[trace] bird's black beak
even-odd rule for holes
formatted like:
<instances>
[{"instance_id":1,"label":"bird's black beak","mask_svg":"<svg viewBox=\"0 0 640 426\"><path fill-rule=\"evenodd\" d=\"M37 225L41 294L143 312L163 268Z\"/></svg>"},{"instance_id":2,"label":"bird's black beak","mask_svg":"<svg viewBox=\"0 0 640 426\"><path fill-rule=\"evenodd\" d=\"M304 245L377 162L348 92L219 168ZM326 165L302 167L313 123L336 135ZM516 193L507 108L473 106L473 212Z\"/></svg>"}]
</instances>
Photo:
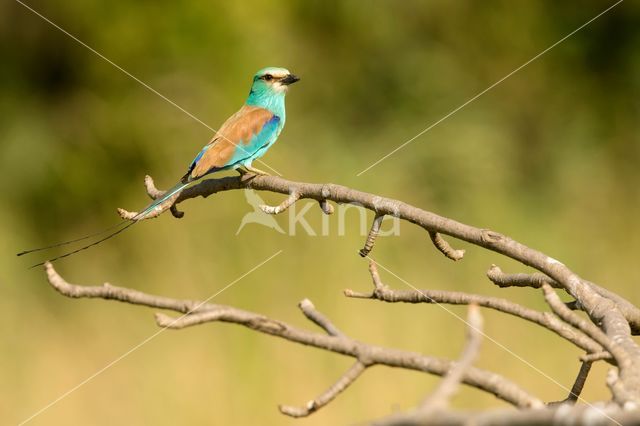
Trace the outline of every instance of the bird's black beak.
<instances>
[{"instance_id":1,"label":"bird's black beak","mask_svg":"<svg viewBox=\"0 0 640 426\"><path fill-rule=\"evenodd\" d=\"M300 78L293 74L290 74L280 80L281 83L285 85L289 85L294 83L300 80Z\"/></svg>"}]
</instances>

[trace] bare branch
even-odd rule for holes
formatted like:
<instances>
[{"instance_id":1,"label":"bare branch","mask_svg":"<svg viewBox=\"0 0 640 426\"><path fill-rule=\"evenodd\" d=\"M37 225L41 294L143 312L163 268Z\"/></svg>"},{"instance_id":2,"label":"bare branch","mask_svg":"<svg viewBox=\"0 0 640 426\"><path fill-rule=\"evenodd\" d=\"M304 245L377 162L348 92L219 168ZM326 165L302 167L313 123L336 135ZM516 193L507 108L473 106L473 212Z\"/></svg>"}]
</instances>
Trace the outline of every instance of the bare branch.
<instances>
[{"instance_id":1,"label":"bare branch","mask_svg":"<svg viewBox=\"0 0 640 426\"><path fill-rule=\"evenodd\" d=\"M541 288L544 283L548 283L555 288L562 288L562 286L544 274L540 273L528 274L524 273L506 274L497 265L493 264L487 272L487 277L495 284L502 288L515 286L516 287L524 287Z\"/></svg>"},{"instance_id":2,"label":"bare branch","mask_svg":"<svg viewBox=\"0 0 640 426\"><path fill-rule=\"evenodd\" d=\"M591 368L592 364L591 362L583 362L580 369L570 393L565 402L575 403L578 399L582 391L587 378Z\"/></svg>"},{"instance_id":3,"label":"bare branch","mask_svg":"<svg viewBox=\"0 0 640 426\"><path fill-rule=\"evenodd\" d=\"M163 196L166 192L157 189L153 180L151 176L146 175L144 181L146 190L149 197L154 200L159 198ZM170 208L172 215L176 218L181 218L185 215L183 212L178 210L175 204L172 204Z\"/></svg>"},{"instance_id":4,"label":"bare branch","mask_svg":"<svg viewBox=\"0 0 640 426\"><path fill-rule=\"evenodd\" d=\"M252 176L250 180L239 176L204 180L182 191L174 203L200 196L206 197L220 191L249 188L284 194L296 193L300 199L313 199L319 202L325 200L341 203L356 203L378 215L391 215L420 226L429 232L450 236L501 254L536 269L556 282L576 300L580 303L595 324L601 324L607 335L615 340L627 354L628 363L621 367L626 371L619 377L629 386L630 394L640 394L640 347L631 337L631 329L637 330L640 323L640 315L636 315L637 309L628 311L617 302L611 306L605 302L612 300L596 292L592 286L585 284L584 280L560 262L544 254L495 231L473 227L415 207L401 201L383 197L334 184L318 184L295 182L274 176ZM151 217L160 214L164 203ZM640 405L640 396L633 401Z\"/></svg>"},{"instance_id":5,"label":"bare branch","mask_svg":"<svg viewBox=\"0 0 640 426\"><path fill-rule=\"evenodd\" d=\"M583 361L580 368L573 385L568 396L564 400L551 402L548 403L547 406L552 407L566 404L570 405L574 405L578 400L585 384L592 365L592 361Z\"/></svg>"},{"instance_id":6,"label":"bare branch","mask_svg":"<svg viewBox=\"0 0 640 426\"><path fill-rule=\"evenodd\" d=\"M609 370L607 384L612 392L614 401L626 409L630 410L639 408L640 394L639 396L640 383L634 373L639 359L632 346L624 338L632 333L628 323L619 315L607 315L601 312L593 316L601 318L604 331L582 318L566 307L552 288L547 284L543 284L545 299L555 313L566 322L581 330L598 342L609 352L618 368ZM614 302L606 298L602 305L596 305L593 309L602 310L609 310L616 314L620 314ZM586 297L595 297L591 294Z\"/></svg>"},{"instance_id":7,"label":"bare branch","mask_svg":"<svg viewBox=\"0 0 640 426\"><path fill-rule=\"evenodd\" d=\"M384 215L379 215L377 214L374 218L364 246L359 252L360 256L365 257L370 253L373 248L376 239L378 235L380 230L381 224L384 218Z\"/></svg>"},{"instance_id":8,"label":"bare branch","mask_svg":"<svg viewBox=\"0 0 640 426\"><path fill-rule=\"evenodd\" d=\"M608 336L592 323L582 318L568 308L560 299L551 286L545 283L542 287L545 299L556 315L567 323L580 330L597 342L610 353L616 361L626 356L614 343Z\"/></svg>"},{"instance_id":9,"label":"bare branch","mask_svg":"<svg viewBox=\"0 0 640 426\"><path fill-rule=\"evenodd\" d=\"M279 214L285 211L301 198L297 192L293 191L282 203L277 206L260 205L261 210L268 214L274 215Z\"/></svg>"},{"instance_id":10,"label":"bare branch","mask_svg":"<svg viewBox=\"0 0 640 426\"><path fill-rule=\"evenodd\" d=\"M425 400L417 410L424 417L429 417L434 410L440 410L446 408L449 400L456 392L462 378L468 368L473 364L479 353L482 338L483 320L478 306L470 303L467 318L467 342L465 347L459 360L441 382L432 395Z\"/></svg>"},{"instance_id":11,"label":"bare branch","mask_svg":"<svg viewBox=\"0 0 640 426\"><path fill-rule=\"evenodd\" d=\"M169 209L174 217L181 218L185 215L183 212L178 210L175 203L179 196L179 192L173 196L166 200L143 218L146 219L156 218L165 211ZM158 190L151 176L146 175L144 181L145 188L147 193L151 199L155 200L165 195L166 191ZM132 212L119 208L117 210L120 217L126 220L139 220L135 218L139 212Z\"/></svg>"},{"instance_id":12,"label":"bare branch","mask_svg":"<svg viewBox=\"0 0 640 426\"><path fill-rule=\"evenodd\" d=\"M528 426L555 426L578 425L604 426L621 425L637 425L640 421L640 412L636 411L632 412L620 410L617 406L600 404L574 405L563 404L541 409L514 410L510 409L498 409L482 412L457 412L453 411L441 412L436 416L426 419L406 415L398 415L372 422L376 426L511 426L517 425Z\"/></svg>"},{"instance_id":13,"label":"bare branch","mask_svg":"<svg viewBox=\"0 0 640 426\"><path fill-rule=\"evenodd\" d=\"M610 362L613 359L610 353L606 351L602 351L602 352L591 353L580 356L580 360L583 362L590 362L592 363L601 360L605 360Z\"/></svg>"},{"instance_id":14,"label":"bare branch","mask_svg":"<svg viewBox=\"0 0 640 426\"><path fill-rule=\"evenodd\" d=\"M361 361L357 361L340 377L341 378L322 394L313 400L309 401L304 407L297 407L284 405L280 405L279 408L282 413L295 418L301 417L305 417L311 414L326 405L355 381L367 367Z\"/></svg>"},{"instance_id":15,"label":"bare branch","mask_svg":"<svg viewBox=\"0 0 640 426\"><path fill-rule=\"evenodd\" d=\"M315 309L315 307L309 299L305 299L299 303L299 306L305 316L310 320L319 326L326 331L329 335L334 336L344 336L342 332L336 327L332 323L328 318L321 313Z\"/></svg>"},{"instance_id":16,"label":"bare branch","mask_svg":"<svg viewBox=\"0 0 640 426\"><path fill-rule=\"evenodd\" d=\"M368 294L355 292L351 290L345 290L345 295L349 297L373 299L390 303L426 303L464 305L475 304L524 319L548 329L581 348L590 353L602 351L602 346L585 334L569 326L551 314L537 311L504 299L460 292L423 289L417 290L392 290L382 283L375 263L371 260L369 268L374 286L374 291Z\"/></svg>"},{"instance_id":17,"label":"bare branch","mask_svg":"<svg viewBox=\"0 0 640 426\"><path fill-rule=\"evenodd\" d=\"M330 215L334 213L334 209L332 205L325 199L318 201L319 205L321 209L326 215Z\"/></svg>"},{"instance_id":18,"label":"bare branch","mask_svg":"<svg viewBox=\"0 0 640 426\"><path fill-rule=\"evenodd\" d=\"M464 256L465 250L457 250L452 248L447 241L443 239L441 235L437 232L433 231L429 231L429 234L434 246L448 258L454 261L461 260Z\"/></svg>"},{"instance_id":19,"label":"bare branch","mask_svg":"<svg viewBox=\"0 0 640 426\"><path fill-rule=\"evenodd\" d=\"M151 295L134 290L118 287L105 283L101 286L82 286L71 284L64 280L55 270L50 262L46 262L44 266L47 276L48 282L62 295L72 298L99 298L109 300L115 300L128 303L163 309L168 309L182 313L199 312L217 307L217 305L208 304L202 305L199 302L191 300L181 300Z\"/></svg>"},{"instance_id":20,"label":"bare branch","mask_svg":"<svg viewBox=\"0 0 640 426\"><path fill-rule=\"evenodd\" d=\"M524 287L541 288L543 283L547 283L554 288L564 288L561 284L543 273L538 273L528 274L524 273L506 274L497 265L492 265L487 272L487 277L495 284L502 288L509 287ZM583 283L589 286L600 295L615 302L625 317L629 322L633 335L640 335L640 310L630 302L619 295L586 280L582 280ZM570 309L584 309L578 300L569 305Z\"/></svg>"},{"instance_id":21,"label":"bare branch","mask_svg":"<svg viewBox=\"0 0 640 426\"><path fill-rule=\"evenodd\" d=\"M148 195L152 200L155 200L159 198L165 194L165 191L159 190L155 185L154 181L152 177L148 175L145 175L144 182L145 188Z\"/></svg>"},{"instance_id":22,"label":"bare branch","mask_svg":"<svg viewBox=\"0 0 640 426\"><path fill-rule=\"evenodd\" d=\"M155 217L180 202L200 196L205 197L221 191L250 188L288 195L288 199L275 209L282 211L291 203L295 193L295 199L311 199L318 202L355 203L379 215L390 215L419 226L427 231L438 248L446 255L457 252L449 246L437 243L444 240L436 237L449 236L506 256L534 269L549 278L548 282L564 290L576 301L575 306L579 307L590 317L591 327L586 327L584 323L580 323L581 331L587 330L601 346L606 341L604 348L612 354L618 369L615 380L610 386L616 403L625 407L640 407L640 346L632 337L632 333L640 333L640 310L624 299L584 280L562 263L507 236L491 230L473 227L410 205L401 201L355 190L341 185L294 182L275 176L253 176L228 177L200 181L156 208L147 218ZM469 303L475 300L464 299L455 294L437 294L432 292L427 299L409 294L400 297L411 303L423 302L441 297L453 301L444 303ZM549 328L559 333L569 334L556 328ZM495 301L484 300L488 307ZM588 352L599 352L603 350L594 348ZM203 311L190 316L206 315ZM385 293L374 292L376 298Z\"/></svg>"},{"instance_id":23,"label":"bare branch","mask_svg":"<svg viewBox=\"0 0 640 426\"><path fill-rule=\"evenodd\" d=\"M373 286L374 284L374 289L377 291L382 291L387 288L389 288L387 286L383 284L380 278L375 261L371 260L370 260L368 269L372 278Z\"/></svg>"},{"instance_id":24,"label":"bare branch","mask_svg":"<svg viewBox=\"0 0 640 426\"><path fill-rule=\"evenodd\" d=\"M123 219L128 220L134 220L134 219L138 214L138 212L132 212L121 208L117 208L118 215Z\"/></svg>"},{"instance_id":25,"label":"bare branch","mask_svg":"<svg viewBox=\"0 0 640 426\"><path fill-rule=\"evenodd\" d=\"M172 310L187 314L177 319L173 319L163 314L156 314L156 320L161 327L178 329L207 322L217 321L238 324L259 332L279 337L289 341L314 347L354 358L366 366L383 365L424 372L442 376L452 369L453 362L445 359L427 356L415 352L405 351L364 343L345 336L335 336L303 330L281 321L276 320L254 313L229 306L175 299L156 296L125 288L113 286L97 286L87 287L69 284L47 262L46 269L50 284L60 293L69 297L86 297L116 300L133 304ZM468 385L492 394L501 399L518 407L538 407L542 405L540 400L532 396L518 386L502 376L472 366L465 372L462 382Z\"/></svg>"}]
</instances>

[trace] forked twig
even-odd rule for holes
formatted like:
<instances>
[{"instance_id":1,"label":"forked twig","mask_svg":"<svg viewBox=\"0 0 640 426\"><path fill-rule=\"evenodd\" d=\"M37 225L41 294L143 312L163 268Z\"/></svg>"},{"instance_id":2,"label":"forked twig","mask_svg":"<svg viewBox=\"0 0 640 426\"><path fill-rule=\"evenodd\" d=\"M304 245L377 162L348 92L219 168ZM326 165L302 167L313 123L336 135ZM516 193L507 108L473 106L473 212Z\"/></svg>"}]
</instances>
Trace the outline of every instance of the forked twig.
<instances>
[{"instance_id":1,"label":"forked twig","mask_svg":"<svg viewBox=\"0 0 640 426\"><path fill-rule=\"evenodd\" d=\"M53 288L64 296L76 298L85 297L115 300L132 304L172 310L182 313L181 317L173 318L161 313L156 314L156 322L165 329L177 329L217 321L238 324L259 332L279 337L289 341L352 357L365 366L382 365L424 372L441 376L447 374L454 364L449 360L423 355L415 352L405 351L364 343L341 334L335 335L337 329L333 326L309 303L301 302L300 307L316 324L321 324L327 333L317 333L301 329L284 322L261 315L229 306L186 300L174 299L152 295L126 288L107 285L86 287L68 283L58 274L50 263L45 264L48 279ZM465 372L461 382L487 392L517 407L537 407L542 405L540 400L532 396L518 386L502 376L478 368L472 367ZM360 367L355 365L346 376L323 395L315 409L325 404L341 390L357 378Z\"/></svg>"},{"instance_id":2,"label":"forked twig","mask_svg":"<svg viewBox=\"0 0 640 426\"><path fill-rule=\"evenodd\" d=\"M602 352L602 346L587 335L563 322L551 314L542 312L517 304L506 299L460 292L424 289L414 290L394 290L383 284L375 263L372 259L369 264L369 269L374 287L374 291L369 293L356 292L347 288L344 292L346 297L373 299L389 303L420 303L466 305L475 304L482 307L488 308L526 320L548 329L589 353Z\"/></svg>"}]
</instances>

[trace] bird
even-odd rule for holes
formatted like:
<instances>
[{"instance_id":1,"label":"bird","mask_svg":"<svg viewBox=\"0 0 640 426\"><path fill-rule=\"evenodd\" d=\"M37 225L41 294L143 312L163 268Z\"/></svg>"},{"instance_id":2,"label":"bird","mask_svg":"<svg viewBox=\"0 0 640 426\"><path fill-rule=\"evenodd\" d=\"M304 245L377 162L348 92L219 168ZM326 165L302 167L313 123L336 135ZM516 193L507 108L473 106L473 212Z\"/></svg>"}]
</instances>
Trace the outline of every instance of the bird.
<instances>
[{"instance_id":1,"label":"bird","mask_svg":"<svg viewBox=\"0 0 640 426\"><path fill-rule=\"evenodd\" d=\"M248 97L240 109L226 120L213 137L201 150L190 163L186 173L177 183L162 196L152 202L133 217L104 230L79 238L39 248L24 251L17 254L19 256L81 241L113 231L99 240L49 260L51 262L70 256L106 241L144 219L159 206L182 191L191 184L212 173L233 169L242 174L268 175L269 174L252 166L253 162L262 157L277 140L283 129L286 121L285 98L290 85L301 79L283 67L267 67L259 70L253 77L251 88ZM41 266L43 262L32 266Z\"/></svg>"}]
</instances>

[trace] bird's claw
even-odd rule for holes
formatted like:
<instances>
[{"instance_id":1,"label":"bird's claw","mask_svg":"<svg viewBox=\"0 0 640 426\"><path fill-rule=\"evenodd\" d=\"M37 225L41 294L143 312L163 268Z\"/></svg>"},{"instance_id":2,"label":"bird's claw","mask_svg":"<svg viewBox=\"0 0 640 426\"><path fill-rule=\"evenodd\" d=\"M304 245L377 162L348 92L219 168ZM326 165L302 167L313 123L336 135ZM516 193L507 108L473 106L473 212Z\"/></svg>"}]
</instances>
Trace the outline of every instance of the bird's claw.
<instances>
[{"instance_id":1,"label":"bird's claw","mask_svg":"<svg viewBox=\"0 0 640 426\"><path fill-rule=\"evenodd\" d=\"M244 165L246 166L241 166L236 169L240 175L244 175L250 173L259 176L267 176L270 174L269 173L253 167L252 166L248 166Z\"/></svg>"}]
</instances>

